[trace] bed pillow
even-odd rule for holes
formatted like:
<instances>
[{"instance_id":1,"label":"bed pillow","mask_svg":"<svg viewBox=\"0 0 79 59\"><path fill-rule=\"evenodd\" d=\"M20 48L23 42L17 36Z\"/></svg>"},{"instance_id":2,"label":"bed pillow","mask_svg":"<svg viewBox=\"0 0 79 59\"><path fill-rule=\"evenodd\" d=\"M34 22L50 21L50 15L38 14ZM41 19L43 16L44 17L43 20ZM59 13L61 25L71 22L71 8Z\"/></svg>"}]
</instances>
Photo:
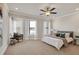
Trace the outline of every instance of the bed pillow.
<instances>
[{"instance_id":1,"label":"bed pillow","mask_svg":"<svg viewBox=\"0 0 79 59\"><path fill-rule=\"evenodd\" d=\"M60 33L60 37L63 38L65 38L65 33Z\"/></svg>"},{"instance_id":2,"label":"bed pillow","mask_svg":"<svg viewBox=\"0 0 79 59\"><path fill-rule=\"evenodd\" d=\"M56 33L56 36L59 37L60 37L60 33Z\"/></svg>"},{"instance_id":3,"label":"bed pillow","mask_svg":"<svg viewBox=\"0 0 79 59\"><path fill-rule=\"evenodd\" d=\"M65 38L69 38L70 37L70 33L65 33Z\"/></svg>"}]
</instances>

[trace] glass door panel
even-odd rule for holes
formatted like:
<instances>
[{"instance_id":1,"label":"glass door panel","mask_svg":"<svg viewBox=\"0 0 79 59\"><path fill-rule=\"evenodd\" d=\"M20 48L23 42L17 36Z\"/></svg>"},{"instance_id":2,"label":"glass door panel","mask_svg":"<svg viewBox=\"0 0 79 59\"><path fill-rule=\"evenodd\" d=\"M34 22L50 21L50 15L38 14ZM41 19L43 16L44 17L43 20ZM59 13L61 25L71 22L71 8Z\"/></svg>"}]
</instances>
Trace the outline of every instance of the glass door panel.
<instances>
[{"instance_id":1,"label":"glass door panel","mask_svg":"<svg viewBox=\"0 0 79 59\"><path fill-rule=\"evenodd\" d=\"M29 21L29 35L30 39L35 39L36 33L36 21Z\"/></svg>"},{"instance_id":2,"label":"glass door panel","mask_svg":"<svg viewBox=\"0 0 79 59\"><path fill-rule=\"evenodd\" d=\"M30 30L29 28L30 32L30 35L36 35L36 21L30 21Z\"/></svg>"}]
</instances>

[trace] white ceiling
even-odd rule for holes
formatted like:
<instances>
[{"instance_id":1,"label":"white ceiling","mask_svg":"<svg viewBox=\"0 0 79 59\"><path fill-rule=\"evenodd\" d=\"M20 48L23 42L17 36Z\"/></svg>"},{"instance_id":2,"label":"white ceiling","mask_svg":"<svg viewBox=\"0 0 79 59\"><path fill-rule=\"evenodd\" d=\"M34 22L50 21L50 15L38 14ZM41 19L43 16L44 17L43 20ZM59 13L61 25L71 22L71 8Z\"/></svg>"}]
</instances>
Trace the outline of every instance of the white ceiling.
<instances>
[{"instance_id":1,"label":"white ceiling","mask_svg":"<svg viewBox=\"0 0 79 59\"><path fill-rule=\"evenodd\" d=\"M79 4L77 3L50 3L52 4L48 3L50 4L46 3L9 3L8 5L10 10L18 12L22 12L28 14L36 16L41 16L39 17L43 16L39 14L43 13L39 10L42 9L43 9L47 6L54 7L57 9L53 10L57 12L57 14L55 15L50 15L56 17L57 17L65 15L71 13L72 13L77 11L74 9L79 8ZM18 10L14 9L17 8L18 8ZM44 14L43 17L46 17ZM78 11L79 11L79 10L78 9Z\"/></svg>"}]
</instances>

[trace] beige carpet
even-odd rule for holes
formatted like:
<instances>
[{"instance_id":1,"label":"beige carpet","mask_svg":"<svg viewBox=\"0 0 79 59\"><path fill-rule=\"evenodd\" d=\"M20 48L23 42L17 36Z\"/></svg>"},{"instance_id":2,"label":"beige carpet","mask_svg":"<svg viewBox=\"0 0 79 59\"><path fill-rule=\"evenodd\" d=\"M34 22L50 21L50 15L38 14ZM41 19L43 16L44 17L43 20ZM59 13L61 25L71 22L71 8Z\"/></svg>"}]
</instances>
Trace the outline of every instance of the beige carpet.
<instances>
[{"instance_id":1,"label":"beige carpet","mask_svg":"<svg viewBox=\"0 0 79 59\"><path fill-rule=\"evenodd\" d=\"M79 46L71 44L70 43L68 47L62 47L60 51L56 51L58 50L56 48L45 43L41 41L37 40L25 40L25 41L17 43L16 45L10 46L8 47L5 53L5 55L74 55L79 54Z\"/></svg>"}]
</instances>

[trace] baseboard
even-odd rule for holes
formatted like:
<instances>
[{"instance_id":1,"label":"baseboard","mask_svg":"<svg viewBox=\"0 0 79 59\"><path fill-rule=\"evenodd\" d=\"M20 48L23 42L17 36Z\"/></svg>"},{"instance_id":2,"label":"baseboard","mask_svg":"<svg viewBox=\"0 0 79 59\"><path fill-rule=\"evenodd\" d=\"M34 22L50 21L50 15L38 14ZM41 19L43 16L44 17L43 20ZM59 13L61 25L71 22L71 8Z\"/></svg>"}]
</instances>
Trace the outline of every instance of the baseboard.
<instances>
[{"instance_id":1,"label":"baseboard","mask_svg":"<svg viewBox=\"0 0 79 59\"><path fill-rule=\"evenodd\" d=\"M9 45L5 45L1 47L0 50L0 55L3 55L5 52L8 46Z\"/></svg>"}]
</instances>

